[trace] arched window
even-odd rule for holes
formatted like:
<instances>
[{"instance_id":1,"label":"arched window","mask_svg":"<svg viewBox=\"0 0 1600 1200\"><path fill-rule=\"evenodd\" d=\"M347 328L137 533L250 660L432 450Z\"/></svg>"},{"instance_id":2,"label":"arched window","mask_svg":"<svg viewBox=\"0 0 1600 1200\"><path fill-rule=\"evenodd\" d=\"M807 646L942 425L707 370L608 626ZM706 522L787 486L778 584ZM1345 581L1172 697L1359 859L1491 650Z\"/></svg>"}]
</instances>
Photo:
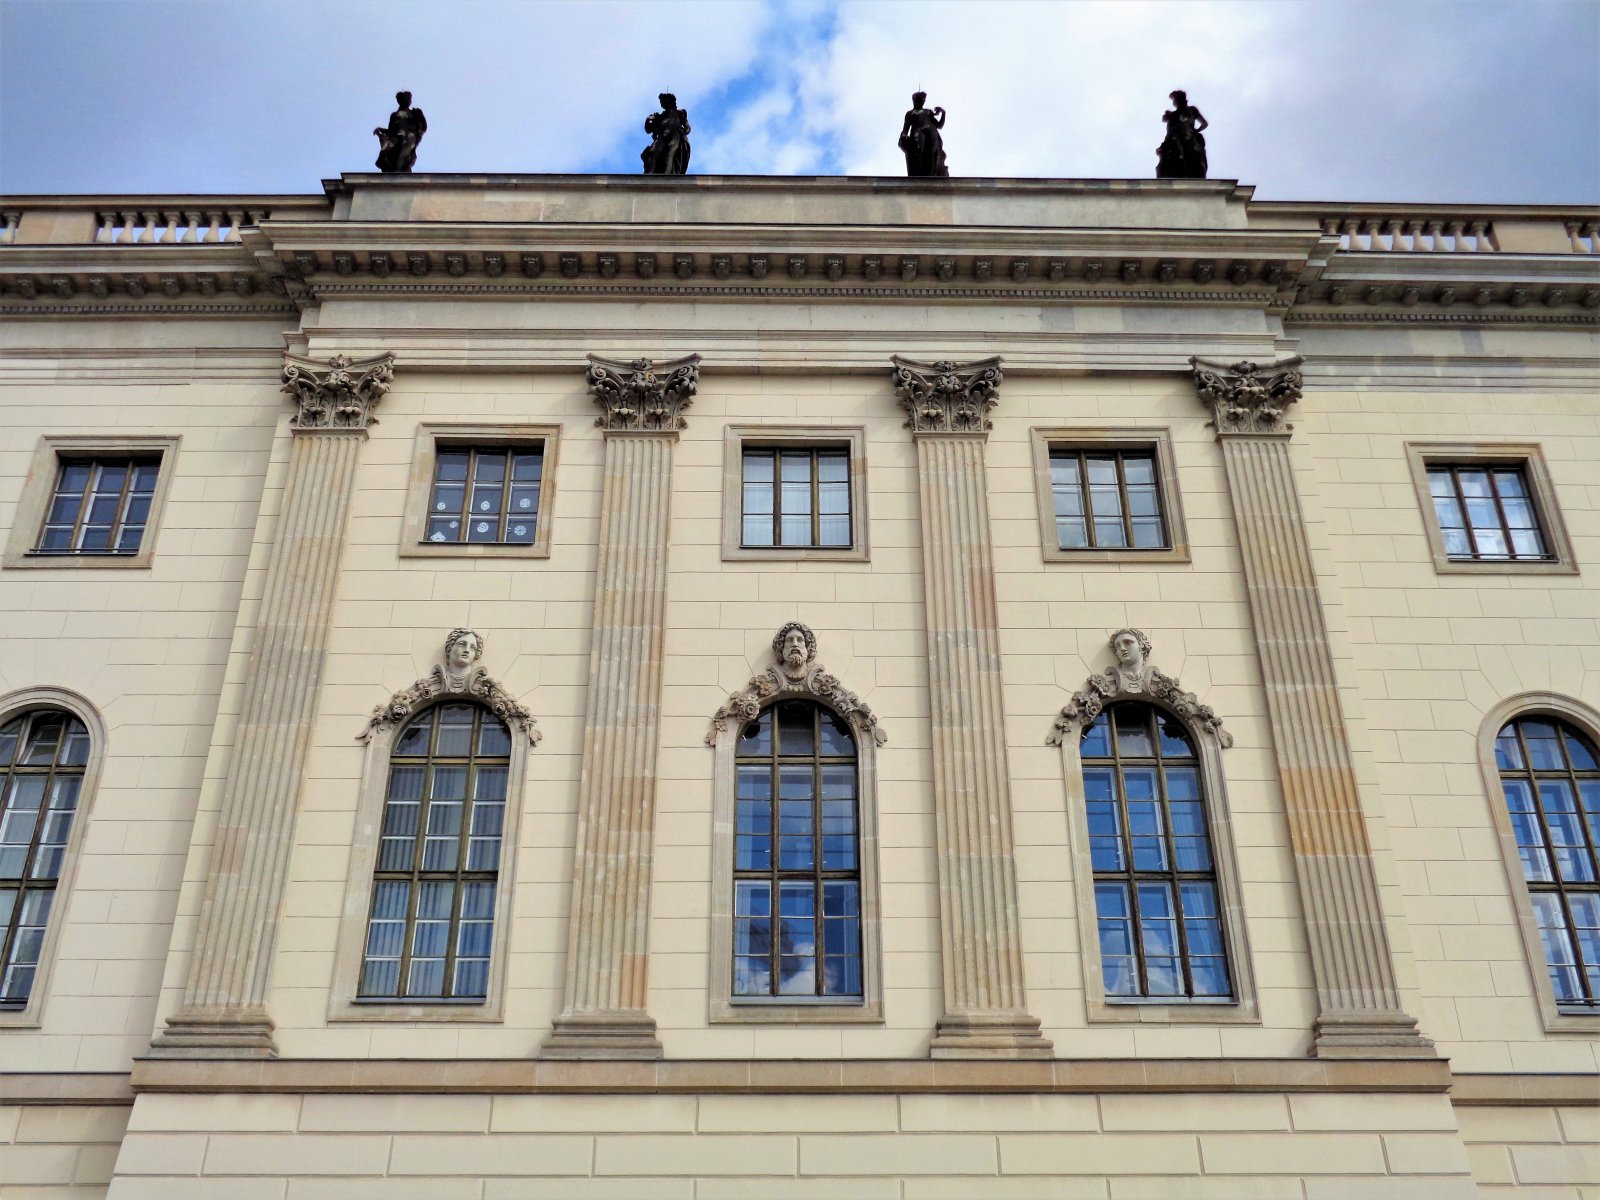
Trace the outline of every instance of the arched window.
<instances>
[{"instance_id":1,"label":"arched window","mask_svg":"<svg viewBox=\"0 0 1600 1200\"><path fill-rule=\"evenodd\" d=\"M22 712L0 726L0 938L0 1010L20 1010L27 1005L41 963L47 927L89 761L89 734L83 722L64 710L45 708Z\"/></svg>"},{"instance_id":2,"label":"arched window","mask_svg":"<svg viewBox=\"0 0 1600 1200\"><path fill-rule=\"evenodd\" d=\"M1104 993L1108 1000L1148 998L1226 1000L1234 996L1225 944L1216 868L1209 833L1200 759L1189 734L1175 718L1150 704L1128 700L1106 708L1082 731L1080 751Z\"/></svg>"},{"instance_id":3,"label":"arched window","mask_svg":"<svg viewBox=\"0 0 1600 1200\"><path fill-rule=\"evenodd\" d=\"M1600 793L1600 760L1594 742L1566 721L1543 713L1516 717L1501 728L1495 742L1495 762L1557 1007L1564 1012L1600 1013Z\"/></svg>"},{"instance_id":4,"label":"arched window","mask_svg":"<svg viewBox=\"0 0 1600 1200\"><path fill-rule=\"evenodd\" d=\"M483 1001L487 995L512 744L507 725L480 705L446 703L428 709L403 727L392 743L358 995L359 999Z\"/></svg>"},{"instance_id":5,"label":"arched window","mask_svg":"<svg viewBox=\"0 0 1600 1200\"><path fill-rule=\"evenodd\" d=\"M789 700L767 708L741 728L735 749L736 805L734 833L732 999L858 999L864 996L862 940L862 884L857 747L851 727L830 709L808 700Z\"/></svg>"}]
</instances>

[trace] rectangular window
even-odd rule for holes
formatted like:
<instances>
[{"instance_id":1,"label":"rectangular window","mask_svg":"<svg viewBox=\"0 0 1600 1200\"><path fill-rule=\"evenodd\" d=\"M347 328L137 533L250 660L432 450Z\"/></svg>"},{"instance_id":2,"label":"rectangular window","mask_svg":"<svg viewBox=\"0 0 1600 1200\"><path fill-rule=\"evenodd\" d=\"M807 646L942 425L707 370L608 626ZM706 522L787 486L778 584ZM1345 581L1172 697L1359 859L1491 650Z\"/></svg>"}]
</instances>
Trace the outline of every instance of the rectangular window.
<instances>
[{"instance_id":1,"label":"rectangular window","mask_svg":"<svg viewBox=\"0 0 1600 1200\"><path fill-rule=\"evenodd\" d=\"M1448 558L1457 561L1550 561L1550 556L1522 465L1514 463L1429 465L1427 471L1430 494Z\"/></svg>"},{"instance_id":2,"label":"rectangular window","mask_svg":"<svg viewBox=\"0 0 1600 1200\"><path fill-rule=\"evenodd\" d=\"M160 457L120 457L112 458L62 458L35 552L40 554L113 555L134 555L139 552L149 519L159 473Z\"/></svg>"},{"instance_id":3,"label":"rectangular window","mask_svg":"<svg viewBox=\"0 0 1600 1200\"><path fill-rule=\"evenodd\" d=\"M521 447L496 447L440 446L436 451L426 535L428 543L493 543L532 545L536 538L543 470L543 449L539 444Z\"/></svg>"},{"instance_id":4,"label":"rectangular window","mask_svg":"<svg viewBox=\"0 0 1600 1200\"><path fill-rule=\"evenodd\" d=\"M742 488L742 546L746 548L849 548L851 541L849 454L848 448L764 447L745 446L743 453Z\"/></svg>"},{"instance_id":5,"label":"rectangular window","mask_svg":"<svg viewBox=\"0 0 1600 1200\"><path fill-rule=\"evenodd\" d=\"M1170 548L1162 515L1155 454L1149 450L1092 450L1051 447L1050 472L1057 542L1061 550L1094 549L1163 549Z\"/></svg>"},{"instance_id":6,"label":"rectangular window","mask_svg":"<svg viewBox=\"0 0 1600 1200\"><path fill-rule=\"evenodd\" d=\"M1576 573L1577 567L1540 445L1533 443L1465 442L1461 443L1406 443L1407 457L1422 512L1423 530L1438 573Z\"/></svg>"},{"instance_id":7,"label":"rectangular window","mask_svg":"<svg viewBox=\"0 0 1600 1200\"><path fill-rule=\"evenodd\" d=\"M553 484L559 428L553 426L420 423L399 549L400 557L498 557L541 558L549 556Z\"/></svg>"}]
</instances>

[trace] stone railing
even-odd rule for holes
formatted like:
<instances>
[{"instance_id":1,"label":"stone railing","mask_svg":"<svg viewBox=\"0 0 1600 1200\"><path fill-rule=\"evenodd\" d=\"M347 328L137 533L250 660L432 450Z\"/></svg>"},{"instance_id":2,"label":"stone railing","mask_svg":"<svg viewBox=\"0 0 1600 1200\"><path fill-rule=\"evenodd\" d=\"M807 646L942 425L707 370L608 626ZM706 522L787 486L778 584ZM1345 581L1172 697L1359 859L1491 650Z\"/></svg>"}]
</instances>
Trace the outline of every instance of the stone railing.
<instances>
[{"instance_id":1,"label":"stone railing","mask_svg":"<svg viewBox=\"0 0 1600 1200\"><path fill-rule=\"evenodd\" d=\"M332 213L328 202L319 196L284 196L50 197L17 198L0 202L0 245L114 245L188 245L239 242L241 230L274 216L299 220L327 219Z\"/></svg>"},{"instance_id":2,"label":"stone railing","mask_svg":"<svg viewBox=\"0 0 1600 1200\"><path fill-rule=\"evenodd\" d=\"M1600 255L1600 212L1554 206L1445 207L1414 205L1337 205L1290 202L1264 202L1251 205L1251 225L1273 226L1314 222L1326 235L1337 237L1342 251L1419 254L1532 253Z\"/></svg>"}]
</instances>

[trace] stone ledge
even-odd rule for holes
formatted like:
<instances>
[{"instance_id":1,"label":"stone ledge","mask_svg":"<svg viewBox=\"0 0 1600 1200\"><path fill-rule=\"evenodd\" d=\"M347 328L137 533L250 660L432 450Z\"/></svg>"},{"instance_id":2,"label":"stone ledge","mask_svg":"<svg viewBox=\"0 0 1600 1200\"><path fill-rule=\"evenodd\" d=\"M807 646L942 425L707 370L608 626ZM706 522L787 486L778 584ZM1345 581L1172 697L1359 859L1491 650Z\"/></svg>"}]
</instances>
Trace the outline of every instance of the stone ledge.
<instances>
[{"instance_id":1,"label":"stone ledge","mask_svg":"<svg viewBox=\"0 0 1600 1200\"><path fill-rule=\"evenodd\" d=\"M1592 1073L1510 1074L1467 1073L1454 1075L1450 1090L1451 1103L1458 1106L1600 1106L1600 1077Z\"/></svg>"},{"instance_id":2,"label":"stone ledge","mask_svg":"<svg viewBox=\"0 0 1600 1200\"><path fill-rule=\"evenodd\" d=\"M131 1105L135 1099L128 1073L37 1072L0 1072L0 1105Z\"/></svg>"},{"instance_id":3,"label":"stone ledge","mask_svg":"<svg viewBox=\"0 0 1600 1200\"><path fill-rule=\"evenodd\" d=\"M132 1084L134 1092L223 1093L485 1093L508 1094L569 1093L650 1094L695 1093L776 1094L811 1093L1008 1093L1041 1094L1104 1093L1334 1092L1445 1093L1452 1087L1448 1063L1442 1060L1191 1059L1003 1061L923 1060L677 1060L653 1062L514 1060L162 1060L148 1058L135 1060Z\"/></svg>"}]
</instances>

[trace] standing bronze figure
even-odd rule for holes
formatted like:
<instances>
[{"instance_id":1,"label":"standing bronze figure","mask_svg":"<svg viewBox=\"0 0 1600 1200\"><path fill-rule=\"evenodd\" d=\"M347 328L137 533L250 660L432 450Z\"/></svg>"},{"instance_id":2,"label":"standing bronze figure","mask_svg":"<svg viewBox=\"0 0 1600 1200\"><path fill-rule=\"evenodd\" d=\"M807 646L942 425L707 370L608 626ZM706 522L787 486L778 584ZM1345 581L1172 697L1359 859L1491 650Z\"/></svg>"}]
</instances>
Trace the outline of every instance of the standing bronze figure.
<instances>
[{"instance_id":1,"label":"standing bronze figure","mask_svg":"<svg viewBox=\"0 0 1600 1200\"><path fill-rule=\"evenodd\" d=\"M417 148L427 128L427 122L421 109L411 107L412 94L408 91L396 92L397 109L391 114L387 128L379 127L373 131L381 143L375 165L383 173L407 173L412 171L417 155Z\"/></svg>"},{"instance_id":2,"label":"standing bronze figure","mask_svg":"<svg viewBox=\"0 0 1600 1200\"><path fill-rule=\"evenodd\" d=\"M687 110L678 108L673 93L661 93L658 98L663 110L645 118L644 129L653 139L641 154L644 174L686 175L692 150L687 136L691 131Z\"/></svg>"},{"instance_id":3,"label":"standing bronze figure","mask_svg":"<svg viewBox=\"0 0 1600 1200\"><path fill-rule=\"evenodd\" d=\"M912 96L913 108L906 113L898 143L906 158L908 177L949 177L940 131L944 127L946 116L943 107L923 108L927 93L919 91Z\"/></svg>"},{"instance_id":4,"label":"standing bronze figure","mask_svg":"<svg viewBox=\"0 0 1600 1200\"><path fill-rule=\"evenodd\" d=\"M1208 127L1208 123L1197 107L1189 106L1185 91L1177 90L1169 93L1175 107L1162 115L1167 128L1165 139L1158 148L1157 178L1206 178L1208 167L1204 130Z\"/></svg>"}]
</instances>

